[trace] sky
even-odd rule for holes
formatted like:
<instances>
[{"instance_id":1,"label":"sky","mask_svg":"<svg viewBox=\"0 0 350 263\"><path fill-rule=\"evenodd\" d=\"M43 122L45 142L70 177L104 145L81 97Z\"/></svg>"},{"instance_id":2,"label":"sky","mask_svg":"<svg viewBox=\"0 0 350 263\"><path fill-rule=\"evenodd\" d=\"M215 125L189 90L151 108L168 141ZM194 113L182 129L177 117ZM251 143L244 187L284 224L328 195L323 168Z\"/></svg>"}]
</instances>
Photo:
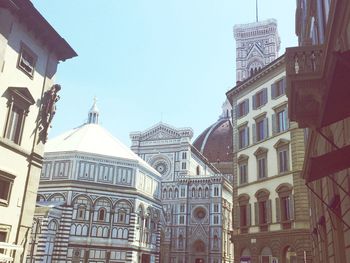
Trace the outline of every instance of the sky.
<instances>
[{"instance_id":1,"label":"sky","mask_svg":"<svg viewBox=\"0 0 350 263\"><path fill-rule=\"evenodd\" d=\"M62 37L66 39L79 56L60 63L55 81L62 86L56 112L49 137L52 138L66 131L79 126L87 121L88 112L95 96L100 113L100 124L126 145L132 144L129 138L130 132L146 130L161 121L175 127L191 127L194 132L193 141L203 131L217 120L221 112L221 106L226 98L225 93L235 85L235 42L233 36L233 25L255 22L256 18L255 0L32 0L33 4ZM280 56L284 53L286 47L298 45L295 33L295 0L259 0L259 20L271 18L277 19L281 43Z\"/></svg>"}]
</instances>

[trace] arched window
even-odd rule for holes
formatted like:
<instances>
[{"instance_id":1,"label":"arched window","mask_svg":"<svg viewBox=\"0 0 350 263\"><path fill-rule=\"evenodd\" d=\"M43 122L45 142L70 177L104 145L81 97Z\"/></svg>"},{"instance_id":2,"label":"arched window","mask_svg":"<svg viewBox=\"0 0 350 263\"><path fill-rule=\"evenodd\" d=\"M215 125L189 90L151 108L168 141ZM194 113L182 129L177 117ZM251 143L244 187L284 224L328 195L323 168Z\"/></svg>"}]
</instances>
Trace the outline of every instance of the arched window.
<instances>
[{"instance_id":1,"label":"arched window","mask_svg":"<svg viewBox=\"0 0 350 263\"><path fill-rule=\"evenodd\" d=\"M198 197L201 198L202 196L202 190L201 186L198 190Z\"/></svg>"},{"instance_id":2,"label":"arched window","mask_svg":"<svg viewBox=\"0 0 350 263\"><path fill-rule=\"evenodd\" d=\"M199 164L196 168L196 174L199 175L200 173L200 168Z\"/></svg>"},{"instance_id":3,"label":"arched window","mask_svg":"<svg viewBox=\"0 0 350 263\"><path fill-rule=\"evenodd\" d=\"M219 236L215 235L214 236L213 248L216 249L218 248L218 237Z\"/></svg>"},{"instance_id":4,"label":"arched window","mask_svg":"<svg viewBox=\"0 0 350 263\"><path fill-rule=\"evenodd\" d=\"M195 187L193 187L192 190L192 197L195 197L196 193Z\"/></svg>"},{"instance_id":5,"label":"arched window","mask_svg":"<svg viewBox=\"0 0 350 263\"><path fill-rule=\"evenodd\" d=\"M205 189L205 197L209 197L209 189L207 186Z\"/></svg>"},{"instance_id":6,"label":"arched window","mask_svg":"<svg viewBox=\"0 0 350 263\"><path fill-rule=\"evenodd\" d=\"M169 190L168 194L169 192L168 197L170 200L173 196L172 193L172 189L169 189Z\"/></svg>"},{"instance_id":7,"label":"arched window","mask_svg":"<svg viewBox=\"0 0 350 263\"><path fill-rule=\"evenodd\" d=\"M101 208L98 212L98 220L101 221L105 221L105 213L106 215L105 209Z\"/></svg>"},{"instance_id":8,"label":"arched window","mask_svg":"<svg viewBox=\"0 0 350 263\"><path fill-rule=\"evenodd\" d=\"M163 199L166 199L167 195L167 190L165 189L163 189L163 191L162 195Z\"/></svg>"},{"instance_id":9,"label":"arched window","mask_svg":"<svg viewBox=\"0 0 350 263\"><path fill-rule=\"evenodd\" d=\"M175 190L175 198L178 198L179 196L179 192L177 188Z\"/></svg>"},{"instance_id":10,"label":"arched window","mask_svg":"<svg viewBox=\"0 0 350 263\"><path fill-rule=\"evenodd\" d=\"M184 240L182 235L181 234L179 235L178 246L179 248L183 248L183 244Z\"/></svg>"}]
</instances>

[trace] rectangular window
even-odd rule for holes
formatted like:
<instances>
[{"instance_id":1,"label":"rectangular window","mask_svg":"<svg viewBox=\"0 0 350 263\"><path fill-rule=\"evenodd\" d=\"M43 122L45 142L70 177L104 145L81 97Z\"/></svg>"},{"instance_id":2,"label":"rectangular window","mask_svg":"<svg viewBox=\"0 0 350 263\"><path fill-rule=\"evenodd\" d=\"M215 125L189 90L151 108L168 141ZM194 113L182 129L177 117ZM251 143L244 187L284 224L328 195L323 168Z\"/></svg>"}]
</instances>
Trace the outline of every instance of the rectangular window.
<instances>
[{"instance_id":1,"label":"rectangular window","mask_svg":"<svg viewBox=\"0 0 350 263\"><path fill-rule=\"evenodd\" d=\"M22 44L19 56L18 61L17 67L26 74L30 77L32 78L34 74L35 66L37 58L37 57L28 47L23 44Z\"/></svg>"},{"instance_id":2,"label":"rectangular window","mask_svg":"<svg viewBox=\"0 0 350 263\"><path fill-rule=\"evenodd\" d=\"M267 224L267 205L266 201L260 201L259 204L259 224Z\"/></svg>"},{"instance_id":3,"label":"rectangular window","mask_svg":"<svg viewBox=\"0 0 350 263\"><path fill-rule=\"evenodd\" d=\"M15 105L12 105L9 110L8 121L7 123L5 137L10 140L17 144L20 144L23 127L24 121L24 110L21 109Z\"/></svg>"},{"instance_id":4,"label":"rectangular window","mask_svg":"<svg viewBox=\"0 0 350 263\"><path fill-rule=\"evenodd\" d=\"M182 155L182 159L187 159L187 152L183 152Z\"/></svg>"},{"instance_id":5,"label":"rectangular window","mask_svg":"<svg viewBox=\"0 0 350 263\"><path fill-rule=\"evenodd\" d=\"M244 116L248 114L249 110L249 99L247 99L237 105L237 118L243 117Z\"/></svg>"},{"instance_id":6,"label":"rectangular window","mask_svg":"<svg viewBox=\"0 0 350 263\"><path fill-rule=\"evenodd\" d=\"M256 126L255 137L257 142L266 139L268 136L268 119L266 118L262 118L264 119L260 119L256 120Z\"/></svg>"},{"instance_id":7,"label":"rectangular window","mask_svg":"<svg viewBox=\"0 0 350 263\"><path fill-rule=\"evenodd\" d=\"M6 242L7 234L8 233L4 231L0 231L0 242ZM0 249L0 253L4 253L4 249Z\"/></svg>"},{"instance_id":8,"label":"rectangular window","mask_svg":"<svg viewBox=\"0 0 350 263\"><path fill-rule=\"evenodd\" d=\"M213 208L214 212L217 212L215 213L219 212L219 205L218 204L214 204L214 210Z\"/></svg>"},{"instance_id":9,"label":"rectangular window","mask_svg":"<svg viewBox=\"0 0 350 263\"><path fill-rule=\"evenodd\" d=\"M186 162L182 162L182 169L186 169Z\"/></svg>"},{"instance_id":10,"label":"rectangular window","mask_svg":"<svg viewBox=\"0 0 350 263\"><path fill-rule=\"evenodd\" d=\"M247 147L249 144L249 128L246 126L239 128L239 149L241 149Z\"/></svg>"},{"instance_id":11,"label":"rectangular window","mask_svg":"<svg viewBox=\"0 0 350 263\"><path fill-rule=\"evenodd\" d=\"M185 205L184 204L180 204L180 210L179 208L180 212L185 212Z\"/></svg>"},{"instance_id":12,"label":"rectangular window","mask_svg":"<svg viewBox=\"0 0 350 263\"><path fill-rule=\"evenodd\" d=\"M286 85L286 79L284 76L284 78L276 82L271 85L271 98L274 99L279 97L283 95L285 95Z\"/></svg>"},{"instance_id":13,"label":"rectangular window","mask_svg":"<svg viewBox=\"0 0 350 263\"><path fill-rule=\"evenodd\" d=\"M248 168L247 163L241 163L243 164L239 164L239 172L240 184L244 184L248 182L248 175L247 170Z\"/></svg>"},{"instance_id":14,"label":"rectangular window","mask_svg":"<svg viewBox=\"0 0 350 263\"><path fill-rule=\"evenodd\" d=\"M281 198L281 211L282 221L287 221L291 219L290 203L290 196L286 196Z\"/></svg>"},{"instance_id":15,"label":"rectangular window","mask_svg":"<svg viewBox=\"0 0 350 263\"><path fill-rule=\"evenodd\" d=\"M267 173L266 168L267 168L266 163L266 157L260 157L262 158L258 158L257 163L258 161L258 179L266 178L267 177Z\"/></svg>"},{"instance_id":16,"label":"rectangular window","mask_svg":"<svg viewBox=\"0 0 350 263\"><path fill-rule=\"evenodd\" d=\"M266 104L267 102L267 89L265 88L257 92L253 97L253 108L254 110Z\"/></svg>"},{"instance_id":17,"label":"rectangular window","mask_svg":"<svg viewBox=\"0 0 350 263\"><path fill-rule=\"evenodd\" d=\"M278 155L279 173L283 173L288 171L289 170L288 149L288 148L286 149L282 149L278 151Z\"/></svg>"},{"instance_id":18,"label":"rectangular window","mask_svg":"<svg viewBox=\"0 0 350 263\"><path fill-rule=\"evenodd\" d=\"M12 179L2 175L1 173L0 176L0 205L4 205L6 206L9 204L11 192L13 182L14 178Z\"/></svg>"},{"instance_id":19,"label":"rectangular window","mask_svg":"<svg viewBox=\"0 0 350 263\"><path fill-rule=\"evenodd\" d=\"M248 225L247 222L247 205L241 205L240 208L240 227L244 227Z\"/></svg>"},{"instance_id":20,"label":"rectangular window","mask_svg":"<svg viewBox=\"0 0 350 263\"><path fill-rule=\"evenodd\" d=\"M180 191L181 197L185 197L185 188L182 187Z\"/></svg>"},{"instance_id":21,"label":"rectangular window","mask_svg":"<svg viewBox=\"0 0 350 263\"><path fill-rule=\"evenodd\" d=\"M214 215L213 220L214 218L213 223L215 224L219 224L219 219L218 215Z\"/></svg>"},{"instance_id":22,"label":"rectangular window","mask_svg":"<svg viewBox=\"0 0 350 263\"><path fill-rule=\"evenodd\" d=\"M180 216L179 217L179 224L184 224L185 220L184 221L184 216L182 215Z\"/></svg>"}]
</instances>

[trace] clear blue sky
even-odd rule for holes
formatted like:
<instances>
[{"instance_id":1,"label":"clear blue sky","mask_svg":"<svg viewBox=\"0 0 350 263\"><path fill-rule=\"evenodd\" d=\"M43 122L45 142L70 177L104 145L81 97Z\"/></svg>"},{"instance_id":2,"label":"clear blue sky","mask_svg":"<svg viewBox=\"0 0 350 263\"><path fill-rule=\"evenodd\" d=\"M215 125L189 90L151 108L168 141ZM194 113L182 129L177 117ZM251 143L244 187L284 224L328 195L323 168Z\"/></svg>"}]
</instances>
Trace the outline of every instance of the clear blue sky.
<instances>
[{"instance_id":1,"label":"clear blue sky","mask_svg":"<svg viewBox=\"0 0 350 263\"><path fill-rule=\"evenodd\" d=\"M94 96L98 97L98 106L100 110L100 124L127 145L130 145L129 132L143 130L161 121L176 127L191 127L194 131L194 139L207 127L216 121L221 112L221 106L225 99L225 92L235 85L235 46L232 27L236 24L255 22L255 0L33 0L34 5L53 26L70 44L78 54L76 58L60 63L55 81L62 85L61 98L57 105L57 111L49 138L85 123ZM259 19L277 18L281 42L280 56L284 53L285 47L297 45L294 27L295 0L259 0Z\"/></svg>"}]
</instances>

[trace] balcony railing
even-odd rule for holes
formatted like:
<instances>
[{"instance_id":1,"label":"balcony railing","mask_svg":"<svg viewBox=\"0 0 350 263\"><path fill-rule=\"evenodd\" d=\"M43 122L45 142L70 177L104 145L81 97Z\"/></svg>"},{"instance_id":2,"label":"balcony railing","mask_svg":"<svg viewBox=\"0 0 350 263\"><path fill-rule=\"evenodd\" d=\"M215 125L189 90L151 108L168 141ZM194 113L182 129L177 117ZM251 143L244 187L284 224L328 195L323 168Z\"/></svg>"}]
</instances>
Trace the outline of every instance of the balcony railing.
<instances>
[{"instance_id":1,"label":"balcony railing","mask_svg":"<svg viewBox=\"0 0 350 263\"><path fill-rule=\"evenodd\" d=\"M286 72L289 77L293 77L307 75L305 76L311 79L313 75L318 76L322 71L324 60L324 51L323 46L319 45L320 46L307 46L288 48L286 50Z\"/></svg>"}]
</instances>

